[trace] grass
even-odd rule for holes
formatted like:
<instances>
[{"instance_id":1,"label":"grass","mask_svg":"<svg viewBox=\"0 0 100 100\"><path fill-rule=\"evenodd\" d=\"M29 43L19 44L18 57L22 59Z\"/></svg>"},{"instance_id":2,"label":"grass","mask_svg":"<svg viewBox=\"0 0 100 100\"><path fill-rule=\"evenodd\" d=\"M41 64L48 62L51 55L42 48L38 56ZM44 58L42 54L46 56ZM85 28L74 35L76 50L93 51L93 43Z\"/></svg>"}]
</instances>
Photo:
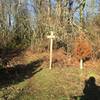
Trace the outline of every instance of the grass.
<instances>
[{"instance_id":1,"label":"grass","mask_svg":"<svg viewBox=\"0 0 100 100\"><path fill-rule=\"evenodd\" d=\"M99 70L93 70L93 68L86 68L82 71L80 71L78 67L66 67L60 68L56 67L51 69L53 70L49 70L49 69L44 67L41 71L37 73L32 77L31 78L19 83L19 84L8 87L5 89L0 91L1 95L5 96L4 95L4 94L9 97L7 100L72 100L74 99L70 99L75 96L80 96L84 94L83 93L84 83L85 79L89 78L89 77L94 75L95 79L96 78L98 86L100 83L99 74ZM0 100L4 100L2 97ZM79 98L77 97L77 99L78 100ZM3 90L3 94L2 92ZM5 91L7 92L4 92Z\"/></svg>"},{"instance_id":2,"label":"grass","mask_svg":"<svg viewBox=\"0 0 100 100\"><path fill-rule=\"evenodd\" d=\"M97 85L100 85L100 77L99 79L100 73L99 75L100 69L98 64L98 67L87 67L82 70L79 69L79 67L65 66L60 66L59 64L59 68L57 65L54 65L52 69L50 70L47 63L44 63L42 66L43 69L35 74L31 77L22 81L17 83L18 84L13 84L0 88L0 100L80 100L80 96L84 95L83 94L84 85L84 81L90 77L90 76L94 76L96 80ZM32 61L37 59L42 58L41 55L38 54L38 56L26 56L26 58L24 59L26 63L30 63ZM73 99L73 97L78 97L75 99Z\"/></svg>"}]
</instances>

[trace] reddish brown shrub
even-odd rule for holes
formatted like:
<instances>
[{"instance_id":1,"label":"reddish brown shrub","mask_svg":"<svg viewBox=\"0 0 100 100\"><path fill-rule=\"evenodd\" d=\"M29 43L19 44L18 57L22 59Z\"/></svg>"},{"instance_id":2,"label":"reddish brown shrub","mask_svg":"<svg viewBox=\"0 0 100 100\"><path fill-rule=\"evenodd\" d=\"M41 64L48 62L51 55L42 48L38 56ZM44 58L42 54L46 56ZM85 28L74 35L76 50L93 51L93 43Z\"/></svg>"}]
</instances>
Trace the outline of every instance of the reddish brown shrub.
<instances>
[{"instance_id":1,"label":"reddish brown shrub","mask_svg":"<svg viewBox=\"0 0 100 100\"><path fill-rule=\"evenodd\" d=\"M86 39L78 37L75 42L74 47L74 52L77 58L79 59L83 59L91 55L92 53L92 47L90 42Z\"/></svg>"}]
</instances>

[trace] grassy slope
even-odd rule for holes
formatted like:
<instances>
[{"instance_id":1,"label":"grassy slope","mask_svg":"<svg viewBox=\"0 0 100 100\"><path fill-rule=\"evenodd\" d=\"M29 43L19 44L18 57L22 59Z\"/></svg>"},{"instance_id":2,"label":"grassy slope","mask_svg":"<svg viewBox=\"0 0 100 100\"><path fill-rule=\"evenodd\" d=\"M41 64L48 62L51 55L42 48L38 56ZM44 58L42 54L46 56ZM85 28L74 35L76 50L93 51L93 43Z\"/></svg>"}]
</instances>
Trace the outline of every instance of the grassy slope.
<instances>
[{"instance_id":1,"label":"grassy slope","mask_svg":"<svg viewBox=\"0 0 100 100\"><path fill-rule=\"evenodd\" d=\"M43 69L42 70L38 72L30 78L18 83L19 84L14 84L0 89L0 100L6 100L3 98L7 98L7 100L72 100L71 97L75 96L79 96L83 94L84 83L85 79L89 78L90 76L94 76L96 79L98 86L100 83L99 75L100 69L99 67L96 67L84 68L84 70L82 71L79 70L79 67L71 67L62 66L60 67L56 66L51 70L46 66L49 66L44 64L42 65ZM34 57L36 58L32 57L28 59L28 62L33 61L33 58L35 59L42 58L38 56L36 56Z\"/></svg>"},{"instance_id":2,"label":"grassy slope","mask_svg":"<svg viewBox=\"0 0 100 100\"><path fill-rule=\"evenodd\" d=\"M63 68L54 68L51 70L50 70L46 68L45 68L40 72L39 72L33 76L30 80L26 80L28 81L26 88L25 86L22 92L21 90L14 99L15 100L71 100L70 98L74 96L78 96L82 95L82 93L84 86L84 80L88 78L90 75L94 75L96 79L98 84L100 83L100 81L98 77L98 73L92 69L86 69L81 73L79 69L74 67L68 67Z\"/></svg>"}]
</instances>

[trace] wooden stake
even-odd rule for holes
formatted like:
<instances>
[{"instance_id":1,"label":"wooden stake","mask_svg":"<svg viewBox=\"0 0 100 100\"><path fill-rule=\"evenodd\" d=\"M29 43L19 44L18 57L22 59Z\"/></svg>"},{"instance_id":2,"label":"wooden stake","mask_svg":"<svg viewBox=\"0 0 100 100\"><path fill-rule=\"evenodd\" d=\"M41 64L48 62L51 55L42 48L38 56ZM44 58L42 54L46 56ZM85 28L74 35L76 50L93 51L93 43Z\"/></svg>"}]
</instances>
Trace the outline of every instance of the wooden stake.
<instances>
[{"instance_id":1,"label":"wooden stake","mask_svg":"<svg viewBox=\"0 0 100 100\"><path fill-rule=\"evenodd\" d=\"M83 69L83 59L80 59L80 69Z\"/></svg>"}]
</instances>

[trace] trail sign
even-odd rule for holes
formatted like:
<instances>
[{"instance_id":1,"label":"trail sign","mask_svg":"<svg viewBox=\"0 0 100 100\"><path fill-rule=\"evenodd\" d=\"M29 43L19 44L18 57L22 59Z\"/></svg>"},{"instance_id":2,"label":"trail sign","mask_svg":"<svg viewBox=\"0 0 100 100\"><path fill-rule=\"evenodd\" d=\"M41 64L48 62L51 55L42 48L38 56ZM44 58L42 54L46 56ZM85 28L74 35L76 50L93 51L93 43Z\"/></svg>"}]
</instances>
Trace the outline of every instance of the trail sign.
<instances>
[{"instance_id":1,"label":"trail sign","mask_svg":"<svg viewBox=\"0 0 100 100\"><path fill-rule=\"evenodd\" d=\"M52 53L53 49L53 39L56 37L53 35L53 31L51 31L51 34L46 37L50 39L50 62L49 69L51 69L52 65L52 55L53 51Z\"/></svg>"}]
</instances>

